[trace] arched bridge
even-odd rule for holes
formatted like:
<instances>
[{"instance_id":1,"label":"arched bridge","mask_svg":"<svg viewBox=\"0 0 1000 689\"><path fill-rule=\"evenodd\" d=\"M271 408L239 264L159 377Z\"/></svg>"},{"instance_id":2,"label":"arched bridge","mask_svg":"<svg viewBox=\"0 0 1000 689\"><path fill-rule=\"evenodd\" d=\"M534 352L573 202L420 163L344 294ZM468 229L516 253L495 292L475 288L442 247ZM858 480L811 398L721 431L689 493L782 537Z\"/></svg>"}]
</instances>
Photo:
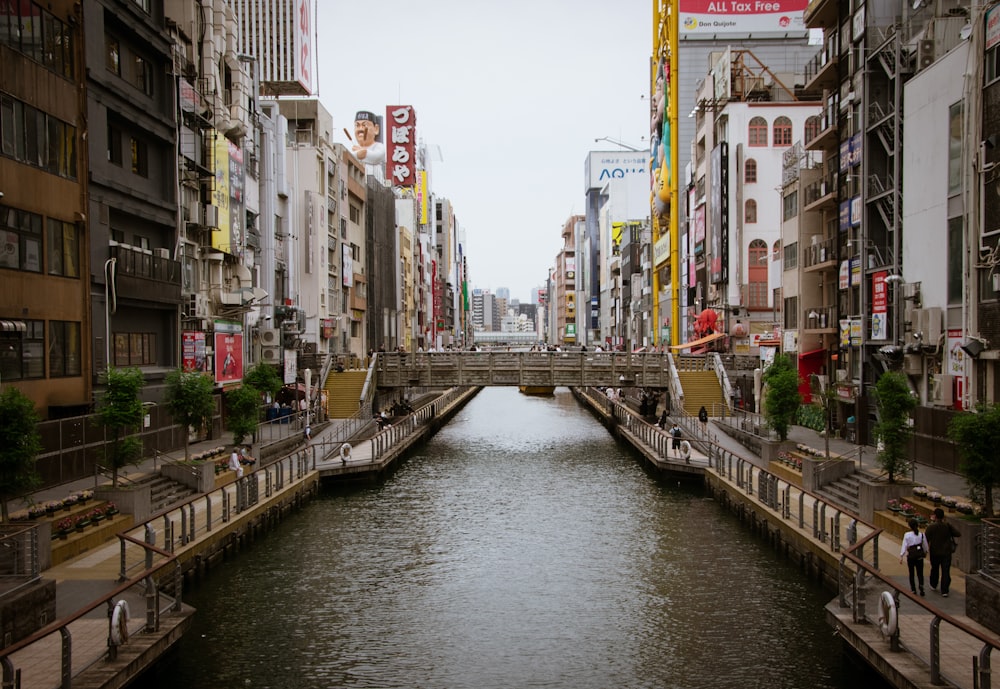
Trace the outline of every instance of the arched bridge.
<instances>
[{"instance_id":1,"label":"arched bridge","mask_svg":"<svg viewBox=\"0 0 1000 689\"><path fill-rule=\"evenodd\" d=\"M378 353L375 365L378 387L461 386L632 386L666 388L670 386L671 360L667 353L590 352L553 352L463 351L426 353Z\"/></svg>"}]
</instances>

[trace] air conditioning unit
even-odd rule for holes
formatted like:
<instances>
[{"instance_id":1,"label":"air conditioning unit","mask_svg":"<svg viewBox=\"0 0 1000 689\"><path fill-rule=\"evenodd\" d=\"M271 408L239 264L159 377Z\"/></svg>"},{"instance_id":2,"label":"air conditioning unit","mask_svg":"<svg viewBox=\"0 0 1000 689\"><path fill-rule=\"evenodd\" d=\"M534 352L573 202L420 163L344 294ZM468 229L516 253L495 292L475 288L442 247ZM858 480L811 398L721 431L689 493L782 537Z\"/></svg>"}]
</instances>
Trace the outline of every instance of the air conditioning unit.
<instances>
[{"instance_id":1,"label":"air conditioning unit","mask_svg":"<svg viewBox=\"0 0 1000 689\"><path fill-rule=\"evenodd\" d=\"M166 259L170 259L170 250L166 248L156 248L152 250L155 257Z\"/></svg>"},{"instance_id":2,"label":"air conditioning unit","mask_svg":"<svg viewBox=\"0 0 1000 689\"><path fill-rule=\"evenodd\" d=\"M218 207L213 205L206 204L204 207L204 225L208 227L218 227L219 222L218 217Z\"/></svg>"},{"instance_id":3,"label":"air conditioning unit","mask_svg":"<svg viewBox=\"0 0 1000 689\"><path fill-rule=\"evenodd\" d=\"M947 374L933 374L930 379L929 402L936 406L942 406L949 407L953 405L953 385L952 376Z\"/></svg>"},{"instance_id":4,"label":"air conditioning unit","mask_svg":"<svg viewBox=\"0 0 1000 689\"><path fill-rule=\"evenodd\" d=\"M917 55L917 71L921 70L933 64L935 60L935 43L934 39L923 39L919 41Z\"/></svg>"},{"instance_id":5,"label":"air conditioning unit","mask_svg":"<svg viewBox=\"0 0 1000 689\"><path fill-rule=\"evenodd\" d=\"M922 309L921 330L923 334L923 343L934 346L942 334L942 327L943 313L941 307L930 307Z\"/></svg>"},{"instance_id":6,"label":"air conditioning unit","mask_svg":"<svg viewBox=\"0 0 1000 689\"><path fill-rule=\"evenodd\" d=\"M275 347L280 345L281 334L278 329L263 329L261 332L261 341L263 346L268 347Z\"/></svg>"},{"instance_id":7,"label":"air conditioning unit","mask_svg":"<svg viewBox=\"0 0 1000 689\"><path fill-rule=\"evenodd\" d=\"M276 346L274 347L264 347L262 350L262 360L264 363L275 364L279 364L281 360L281 348Z\"/></svg>"},{"instance_id":8,"label":"air conditioning unit","mask_svg":"<svg viewBox=\"0 0 1000 689\"><path fill-rule=\"evenodd\" d=\"M903 361L903 372L908 375L920 375L922 372L922 358L920 354L905 354Z\"/></svg>"}]
</instances>

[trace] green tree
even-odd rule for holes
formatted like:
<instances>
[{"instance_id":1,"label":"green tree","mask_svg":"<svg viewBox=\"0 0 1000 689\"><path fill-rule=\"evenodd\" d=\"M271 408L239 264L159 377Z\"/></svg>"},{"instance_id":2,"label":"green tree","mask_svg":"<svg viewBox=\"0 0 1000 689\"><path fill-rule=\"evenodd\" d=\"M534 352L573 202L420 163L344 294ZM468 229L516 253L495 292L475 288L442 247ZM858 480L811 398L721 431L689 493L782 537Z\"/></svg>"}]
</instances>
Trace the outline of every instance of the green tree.
<instances>
[{"instance_id":1,"label":"green tree","mask_svg":"<svg viewBox=\"0 0 1000 689\"><path fill-rule=\"evenodd\" d=\"M875 389L879 419L875 426L875 435L881 446L877 456L878 465L887 473L890 484L895 482L896 477L906 474L912 466L912 461L907 455L907 448L912 432L910 421L910 414L917 404L915 397L911 393L906 375L897 371L890 371L883 374L876 383Z\"/></svg>"},{"instance_id":2,"label":"green tree","mask_svg":"<svg viewBox=\"0 0 1000 689\"><path fill-rule=\"evenodd\" d=\"M172 418L184 428L185 459L190 461L190 449L189 428L198 429L209 422L215 410L213 395L213 379L199 372L186 372L178 368L166 376L165 405Z\"/></svg>"},{"instance_id":3,"label":"green tree","mask_svg":"<svg viewBox=\"0 0 1000 689\"><path fill-rule=\"evenodd\" d=\"M234 444L241 444L246 436L253 437L256 432L260 414L261 392L252 386L244 385L227 392L225 396L228 410L227 423L233 434Z\"/></svg>"},{"instance_id":4,"label":"green tree","mask_svg":"<svg viewBox=\"0 0 1000 689\"><path fill-rule=\"evenodd\" d=\"M144 376L139 369L134 367L122 369L108 368L103 375L105 391L98 401L96 423L104 429L110 440L105 446L105 460L112 468L112 486L118 487L118 470L127 464L138 464L142 457L142 442L135 434L143 421L144 409L139 395L145 384Z\"/></svg>"},{"instance_id":5,"label":"green tree","mask_svg":"<svg viewBox=\"0 0 1000 689\"><path fill-rule=\"evenodd\" d=\"M764 413L768 423L775 431L781 441L786 440L791 426L801 403L801 396L799 392L799 378L794 361L790 356L778 355L763 373L762 379L766 387L764 402Z\"/></svg>"},{"instance_id":6,"label":"green tree","mask_svg":"<svg viewBox=\"0 0 1000 689\"><path fill-rule=\"evenodd\" d=\"M958 451L961 459L960 470L973 489L983 492L984 517L993 517L993 489L1000 484L1000 403L992 406L980 405L975 413L967 412L955 416L949 424L948 435L958 446Z\"/></svg>"},{"instance_id":7,"label":"green tree","mask_svg":"<svg viewBox=\"0 0 1000 689\"><path fill-rule=\"evenodd\" d=\"M40 483L40 479L36 469L36 458L42 447L37 426L39 418L32 401L17 388L9 386L0 391L0 439L0 521L7 522L9 518L8 500L20 496Z\"/></svg>"},{"instance_id":8,"label":"green tree","mask_svg":"<svg viewBox=\"0 0 1000 689\"><path fill-rule=\"evenodd\" d=\"M249 369L245 374L243 378L243 384L251 386L263 394L270 395L273 400L281 388L283 383L276 367L272 365L261 362Z\"/></svg>"}]
</instances>

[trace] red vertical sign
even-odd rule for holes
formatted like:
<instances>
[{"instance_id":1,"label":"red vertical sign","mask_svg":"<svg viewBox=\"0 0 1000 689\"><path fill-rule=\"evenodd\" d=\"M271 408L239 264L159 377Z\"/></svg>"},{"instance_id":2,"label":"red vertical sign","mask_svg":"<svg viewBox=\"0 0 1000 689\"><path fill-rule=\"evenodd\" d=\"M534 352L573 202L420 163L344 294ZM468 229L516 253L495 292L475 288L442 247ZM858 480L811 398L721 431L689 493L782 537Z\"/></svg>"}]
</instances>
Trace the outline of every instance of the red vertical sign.
<instances>
[{"instance_id":1,"label":"red vertical sign","mask_svg":"<svg viewBox=\"0 0 1000 689\"><path fill-rule=\"evenodd\" d=\"M411 187L416 185L415 112L411 106L387 106L385 122L389 132L386 137L386 173L394 187Z\"/></svg>"}]
</instances>

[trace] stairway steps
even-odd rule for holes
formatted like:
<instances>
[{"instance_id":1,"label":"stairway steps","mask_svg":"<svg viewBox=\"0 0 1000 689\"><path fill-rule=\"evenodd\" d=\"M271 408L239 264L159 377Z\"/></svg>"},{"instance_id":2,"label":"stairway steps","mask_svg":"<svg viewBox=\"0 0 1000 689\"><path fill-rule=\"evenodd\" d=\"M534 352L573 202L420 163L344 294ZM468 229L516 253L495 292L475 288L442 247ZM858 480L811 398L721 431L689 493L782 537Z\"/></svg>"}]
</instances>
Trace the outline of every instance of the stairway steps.
<instances>
[{"instance_id":1,"label":"stairway steps","mask_svg":"<svg viewBox=\"0 0 1000 689\"><path fill-rule=\"evenodd\" d=\"M366 378L367 371L357 371L331 372L327 379L325 390L327 394L327 413L330 418L348 418L354 415L359 409L359 403Z\"/></svg>"},{"instance_id":2,"label":"stairway steps","mask_svg":"<svg viewBox=\"0 0 1000 689\"><path fill-rule=\"evenodd\" d=\"M684 395L684 409L688 414L697 415L702 406L709 410L725 404L721 386L714 371L678 371L678 375Z\"/></svg>"}]
</instances>

